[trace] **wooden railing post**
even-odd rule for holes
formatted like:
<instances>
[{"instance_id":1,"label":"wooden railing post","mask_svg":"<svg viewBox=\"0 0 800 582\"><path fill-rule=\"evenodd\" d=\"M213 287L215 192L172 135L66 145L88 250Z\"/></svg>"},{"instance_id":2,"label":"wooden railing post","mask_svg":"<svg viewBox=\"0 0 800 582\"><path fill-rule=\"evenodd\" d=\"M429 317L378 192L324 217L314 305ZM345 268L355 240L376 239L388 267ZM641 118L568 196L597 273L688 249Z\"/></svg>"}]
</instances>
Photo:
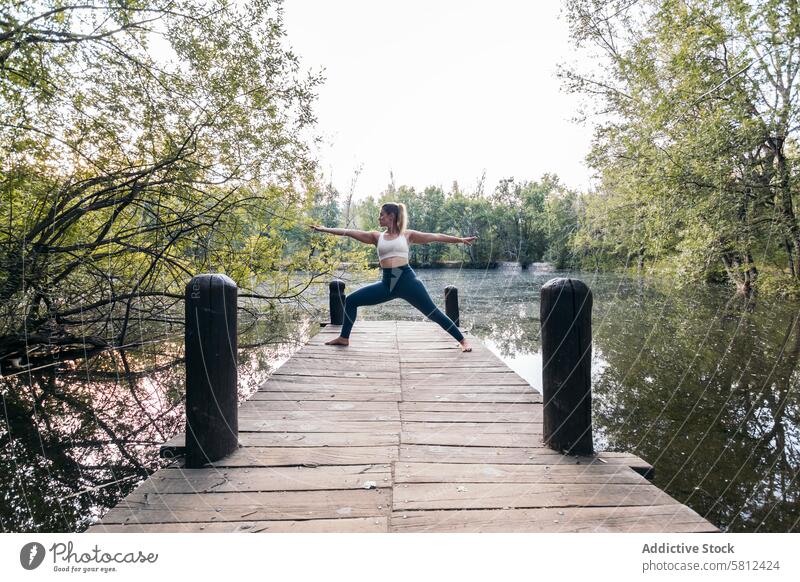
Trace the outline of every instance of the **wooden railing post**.
<instances>
[{"instance_id":1,"label":"wooden railing post","mask_svg":"<svg viewBox=\"0 0 800 582\"><path fill-rule=\"evenodd\" d=\"M457 327L460 326L460 318L458 296L458 289L454 286L447 286L445 289L445 311L447 316L454 322Z\"/></svg>"},{"instance_id":2,"label":"wooden railing post","mask_svg":"<svg viewBox=\"0 0 800 582\"><path fill-rule=\"evenodd\" d=\"M237 337L237 286L230 278L221 274L205 274L194 277L186 287L185 303L186 427L186 468L197 468L226 456L238 447Z\"/></svg>"},{"instance_id":3,"label":"wooden railing post","mask_svg":"<svg viewBox=\"0 0 800 582\"><path fill-rule=\"evenodd\" d=\"M343 325L344 321L345 286L344 281L337 279L329 283L329 299L330 321L330 325Z\"/></svg>"},{"instance_id":4,"label":"wooden railing post","mask_svg":"<svg viewBox=\"0 0 800 582\"><path fill-rule=\"evenodd\" d=\"M592 293L582 281L575 279L557 278L549 281L542 287L540 308L543 370L543 439L546 445L553 449L573 454L586 455L592 454L593 450L591 415L591 354L592 348L591 327Z\"/></svg>"}]
</instances>

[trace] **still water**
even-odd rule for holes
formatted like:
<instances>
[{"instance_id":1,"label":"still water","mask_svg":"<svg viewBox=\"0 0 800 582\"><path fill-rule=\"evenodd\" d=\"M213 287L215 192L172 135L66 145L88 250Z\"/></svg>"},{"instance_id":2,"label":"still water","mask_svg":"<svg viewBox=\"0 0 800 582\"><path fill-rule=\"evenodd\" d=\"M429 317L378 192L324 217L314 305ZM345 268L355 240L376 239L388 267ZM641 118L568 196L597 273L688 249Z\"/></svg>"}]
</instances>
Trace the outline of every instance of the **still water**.
<instances>
[{"instance_id":1,"label":"still water","mask_svg":"<svg viewBox=\"0 0 800 582\"><path fill-rule=\"evenodd\" d=\"M444 287L455 284L459 291L462 325L540 391L541 369L538 296L541 286L556 275L581 278L593 291L593 420L595 449L633 452L655 466L655 484L726 531L790 532L800 530L800 396L800 313L797 302L761 299L746 303L722 286L680 289L670 281L604 274L555 272L536 265L529 269L503 268L489 271L415 269L438 305L443 305ZM183 429L182 387L184 380L180 329L175 329L171 341L160 341L126 353L102 353L82 362L64 363L3 378L1 386L5 416L0 423L0 525L3 531L82 531L159 466L158 445ZM327 319L327 285L307 294L311 305L302 310L285 309L272 321L244 329L239 345L262 344L240 349L240 397L245 400L267 376L319 329L315 322ZM423 319L411 306L400 300L358 310L360 319ZM378 278L374 276L347 281L347 292Z\"/></svg>"}]
</instances>

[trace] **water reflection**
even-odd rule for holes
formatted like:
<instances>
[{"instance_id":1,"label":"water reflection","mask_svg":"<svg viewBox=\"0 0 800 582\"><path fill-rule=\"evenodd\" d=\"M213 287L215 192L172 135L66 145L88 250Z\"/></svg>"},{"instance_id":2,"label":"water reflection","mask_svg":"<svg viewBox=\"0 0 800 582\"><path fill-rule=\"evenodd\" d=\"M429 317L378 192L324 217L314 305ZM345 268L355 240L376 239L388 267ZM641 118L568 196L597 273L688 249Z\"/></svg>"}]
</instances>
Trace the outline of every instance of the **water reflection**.
<instances>
[{"instance_id":1,"label":"water reflection","mask_svg":"<svg viewBox=\"0 0 800 582\"><path fill-rule=\"evenodd\" d=\"M595 445L597 449L633 452L656 466L655 484L726 531L797 531L800 526L800 420L798 413L800 378L800 315L794 302L734 298L726 288L705 288L676 291L670 281L649 281L621 276L540 272L535 270L477 271L419 270L418 274L441 306L444 287L452 283L459 288L462 323L536 388L541 389L541 358L539 340L539 288L553 276L575 276L590 285L594 295L593 332L593 386ZM375 307L364 317L422 319L411 307L398 301Z\"/></svg>"},{"instance_id":2,"label":"water reflection","mask_svg":"<svg viewBox=\"0 0 800 582\"><path fill-rule=\"evenodd\" d=\"M0 493L3 499L0 515L0 529L5 532L80 532L116 504L150 474L166 463L158 458L158 447L185 427L185 380L182 336L151 341L137 350L99 351L82 360L56 362L2 377L0 387L4 406L0 432ZM314 332L307 321L288 311L266 321L244 322L240 327L242 349L239 355L239 399L248 398L270 373ZM151 330L155 338L159 330Z\"/></svg>"}]
</instances>

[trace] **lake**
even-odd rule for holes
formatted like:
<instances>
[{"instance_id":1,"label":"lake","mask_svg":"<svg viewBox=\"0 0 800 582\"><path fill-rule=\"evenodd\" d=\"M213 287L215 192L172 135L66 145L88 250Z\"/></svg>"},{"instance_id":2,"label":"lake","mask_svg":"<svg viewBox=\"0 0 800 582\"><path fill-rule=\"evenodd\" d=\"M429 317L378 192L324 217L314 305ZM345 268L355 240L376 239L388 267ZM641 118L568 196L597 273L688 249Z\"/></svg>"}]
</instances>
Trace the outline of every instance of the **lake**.
<instances>
[{"instance_id":1,"label":"lake","mask_svg":"<svg viewBox=\"0 0 800 582\"><path fill-rule=\"evenodd\" d=\"M800 518L800 427L799 402L800 310L797 302L760 299L747 303L723 287L693 287L681 289L671 281L606 274L555 272L540 264L525 270L506 266L495 270L415 269L438 305L443 306L444 287L455 284L459 291L462 324L533 386L541 391L539 291L543 283L556 276L580 277L593 291L593 414L595 449L633 452L655 466L654 483L725 531L797 532ZM6 424L0 423L0 526L3 531L81 531L161 465L157 446L184 428L182 328L160 330L169 337L126 352L104 352L79 362L54 362L52 366L16 372L1 381ZM272 321L241 325L240 347L239 359L240 399L246 399L264 379L320 328L314 322L327 320L327 284L306 293L312 308L278 310ZM359 319L424 319L410 305L400 300L359 310ZM348 282L348 292L378 278L378 271Z\"/></svg>"}]
</instances>

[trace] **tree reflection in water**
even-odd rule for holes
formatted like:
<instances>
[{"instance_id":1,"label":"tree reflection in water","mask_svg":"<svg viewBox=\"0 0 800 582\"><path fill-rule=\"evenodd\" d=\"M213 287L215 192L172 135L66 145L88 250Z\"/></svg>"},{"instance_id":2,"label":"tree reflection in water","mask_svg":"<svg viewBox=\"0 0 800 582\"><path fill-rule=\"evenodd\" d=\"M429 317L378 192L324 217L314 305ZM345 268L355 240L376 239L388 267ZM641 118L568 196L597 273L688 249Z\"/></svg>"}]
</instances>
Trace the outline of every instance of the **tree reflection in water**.
<instances>
[{"instance_id":1,"label":"tree reflection in water","mask_svg":"<svg viewBox=\"0 0 800 582\"><path fill-rule=\"evenodd\" d=\"M5 532L74 532L82 531L136 487L148 475L166 463L158 458L159 445L185 429L183 335L151 341L136 349L95 351L82 360L56 362L31 370L8 370L0 384L4 407L0 431L0 491L3 501L0 511L0 528ZM240 324L239 399L247 399L280 361L285 360L312 332L307 318L284 314L271 320ZM152 330L152 337L157 337L159 330Z\"/></svg>"}]
</instances>

